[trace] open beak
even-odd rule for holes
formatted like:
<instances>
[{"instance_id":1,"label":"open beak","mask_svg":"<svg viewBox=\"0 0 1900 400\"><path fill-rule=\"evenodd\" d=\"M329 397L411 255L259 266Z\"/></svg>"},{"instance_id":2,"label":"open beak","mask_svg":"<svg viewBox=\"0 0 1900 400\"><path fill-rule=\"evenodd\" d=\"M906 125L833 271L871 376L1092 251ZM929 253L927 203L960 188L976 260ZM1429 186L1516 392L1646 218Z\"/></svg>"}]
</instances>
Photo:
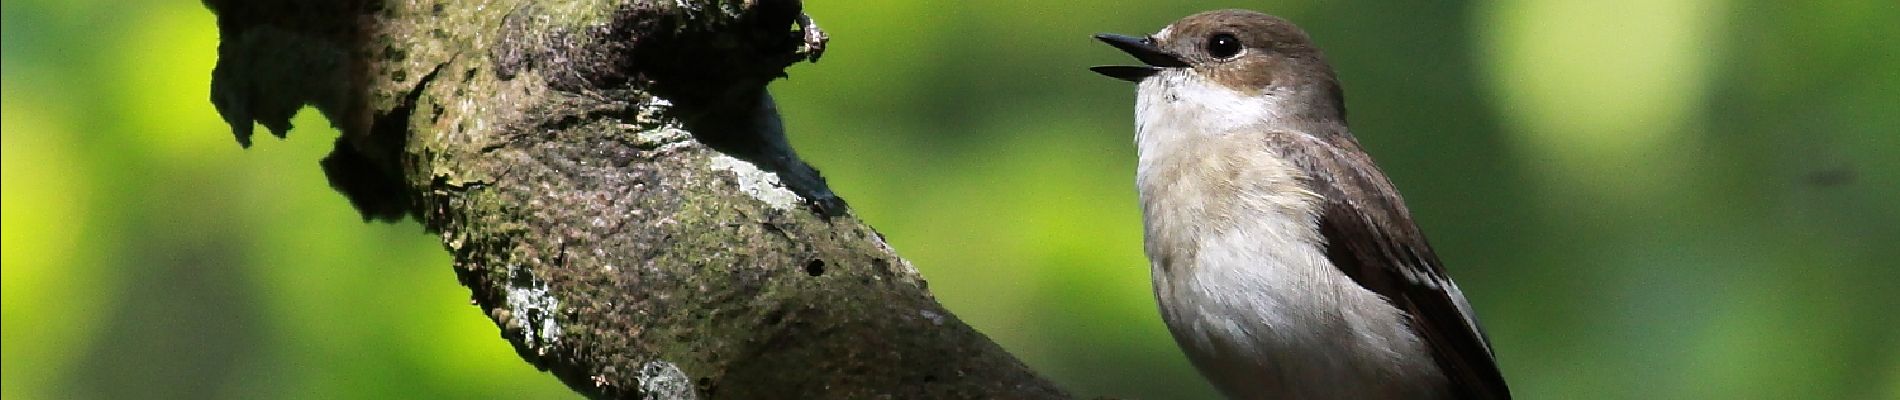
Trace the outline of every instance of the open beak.
<instances>
[{"instance_id":1,"label":"open beak","mask_svg":"<svg viewBox=\"0 0 1900 400\"><path fill-rule=\"evenodd\" d=\"M1089 68L1095 72L1110 77L1132 82L1138 82L1158 72L1163 68L1180 68L1189 66L1174 55L1157 48L1151 38L1139 38L1105 33L1095 35L1094 37L1133 56L1145 64L1145 66L1097 66Z\"/></svg>"}]
</instances>

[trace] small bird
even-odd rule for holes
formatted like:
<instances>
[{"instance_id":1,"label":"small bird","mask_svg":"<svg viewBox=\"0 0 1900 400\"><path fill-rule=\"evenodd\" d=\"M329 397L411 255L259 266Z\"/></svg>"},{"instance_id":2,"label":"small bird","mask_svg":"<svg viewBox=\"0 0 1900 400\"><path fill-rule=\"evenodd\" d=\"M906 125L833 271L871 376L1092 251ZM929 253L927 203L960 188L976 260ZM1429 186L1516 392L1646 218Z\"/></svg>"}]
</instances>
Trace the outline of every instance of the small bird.
<instances>
[{"instance_id":1,"label":"small bird","mask_svg":"<svg viewBox=\"0 0 1900 400\"><path fill-rule=\"evenodd\" d=\"M1188 16L1145 38L1100 33L1096 38L1131 55L1146 65L1092 67L1096 73L1138 84L1136 107L1137 182L1155 293L1165 323L1197 369L1230 399L1506 399L1510 397L1487 340L1463 294L1447 275L1392 184L1360 146L1348 129L1342 91L1326 58L1303 31L1284 19L1248 10L1219 10Z\"/></svg>"}]
</instances>

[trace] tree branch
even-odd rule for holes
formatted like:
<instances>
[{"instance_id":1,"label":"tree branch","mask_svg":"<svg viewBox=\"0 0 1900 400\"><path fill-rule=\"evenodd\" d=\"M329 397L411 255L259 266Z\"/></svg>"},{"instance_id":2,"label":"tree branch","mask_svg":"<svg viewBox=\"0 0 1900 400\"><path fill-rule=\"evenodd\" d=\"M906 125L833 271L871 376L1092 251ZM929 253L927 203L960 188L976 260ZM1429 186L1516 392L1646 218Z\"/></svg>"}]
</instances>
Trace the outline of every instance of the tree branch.
<instances>
[{"instance_id":1,"label":"tree branch","mask_svg":"<svg viewBox=\"0 0 1900 400\"><path fill-rule=\"evenodd\" d=\"M255 121L282 138L295 111L311 104L343 132L323 166L331 182L369 219L419 218L453 253L458 276L525 359L593 398L1065 398L1065 394L937 304L916 271L846 207L786 144L774 104L763 87L794 62L816 58L824 39L795 0L595 1L205 0L218 18L222 36L211 99L246 147Z\"/></svg>"}]
</instances>

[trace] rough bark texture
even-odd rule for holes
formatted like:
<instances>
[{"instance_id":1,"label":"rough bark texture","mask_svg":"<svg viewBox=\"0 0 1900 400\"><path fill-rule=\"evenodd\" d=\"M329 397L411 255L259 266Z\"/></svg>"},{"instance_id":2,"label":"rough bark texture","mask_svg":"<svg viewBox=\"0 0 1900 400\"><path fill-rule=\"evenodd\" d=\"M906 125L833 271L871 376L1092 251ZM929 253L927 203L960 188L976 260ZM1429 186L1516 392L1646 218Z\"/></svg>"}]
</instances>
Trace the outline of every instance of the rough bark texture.
<instances>
[{"instance_id":1,"label":"rough bark texture","mask_svg":"<svg viewBox=\"0 0 1900 400\"><path fill-rule=\"evenodd\" d=\"M218 17L222 39L211 99L246 147L255 121L281 138L298 108L313 105L343 132L323 166L332 184L370 219L417 218L441 237L463 282L525 359L594 398L1062 398L1063 393L938 305L915 270L825 188L823 180L786 147L776 112L763 86L796 61L817 57L823 37L802 13L797 0L589 1L205 0Z\"/></svg>"}]
</instances>

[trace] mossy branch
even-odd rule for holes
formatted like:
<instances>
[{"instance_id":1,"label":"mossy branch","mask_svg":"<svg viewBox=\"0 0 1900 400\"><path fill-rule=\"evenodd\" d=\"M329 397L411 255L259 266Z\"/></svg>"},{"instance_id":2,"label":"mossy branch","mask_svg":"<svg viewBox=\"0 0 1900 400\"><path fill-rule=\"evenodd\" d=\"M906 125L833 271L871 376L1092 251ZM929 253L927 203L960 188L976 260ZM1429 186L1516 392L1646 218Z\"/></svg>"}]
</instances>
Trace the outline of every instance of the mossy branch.
<instances>
[{"instance_id":1,"label":"mossy branch","mask_svg":"<svg viewBox=\"0 0 1900 400\"><path fill-rule=\"evenodd\" d=\"M369 219L416 218L441 237L460 279L525 359L593 398L1060 398L1066 395L936 303L918 273L827 189L823 180L789 149L766 85L793 63L816 58L825 40L795 0L594 1L205 0L218 17L222 38L211 98L242 144L249 145L254 122L282 137L294 112L309 104L343 132L323 166L332 184Z\"/></svg>"}]
</instances>

